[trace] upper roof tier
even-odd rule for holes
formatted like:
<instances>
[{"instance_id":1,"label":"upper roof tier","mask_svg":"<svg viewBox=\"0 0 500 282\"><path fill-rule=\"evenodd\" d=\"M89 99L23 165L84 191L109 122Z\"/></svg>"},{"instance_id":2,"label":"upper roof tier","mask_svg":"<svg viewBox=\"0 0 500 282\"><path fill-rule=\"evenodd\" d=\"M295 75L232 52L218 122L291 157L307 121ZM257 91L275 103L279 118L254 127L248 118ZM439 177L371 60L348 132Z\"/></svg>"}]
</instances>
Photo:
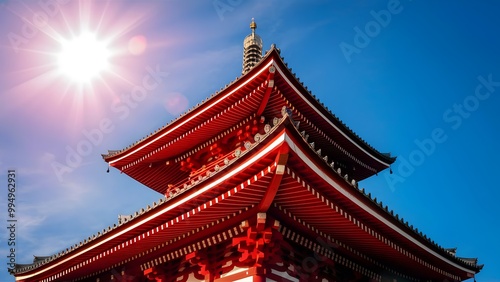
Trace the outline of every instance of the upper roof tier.
<instances>
[{"instance_id":1,"label":"upper roof tier","mask_svg":"<svg viewBox=\"0 0 500 282\"><path fill-rule=\"evenodd\" d=\"M351 130L330 111L313 95L308 90L291 71L280 55L280 51L273 45L259 63L246 73L175 120L127 148L117 151L110 151L103 156L104 160L117 169L158 192L165 193L170 183L174 184L191 176L190 172L182 169L182 165L194 154L200 151L209 151L218 141L231 135L241 134L241 126L253 119L270 119L280 115L282 109L287 108L308 142L313 143L324 150L323 155L330 155L330 160L358 181L371 176L389 167L396 160L388 154L381 153L368 144Z\"/></svg>"}]
</instances>

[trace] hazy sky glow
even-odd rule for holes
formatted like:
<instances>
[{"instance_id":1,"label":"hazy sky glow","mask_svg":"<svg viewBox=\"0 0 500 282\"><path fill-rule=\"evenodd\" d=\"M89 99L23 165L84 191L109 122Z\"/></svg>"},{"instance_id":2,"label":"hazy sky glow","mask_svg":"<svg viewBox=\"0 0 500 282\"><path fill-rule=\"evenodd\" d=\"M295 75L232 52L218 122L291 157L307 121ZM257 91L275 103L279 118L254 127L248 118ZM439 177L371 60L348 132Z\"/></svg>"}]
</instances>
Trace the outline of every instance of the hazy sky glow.
<instances>
[{"instance_id":1,"label":"hazy sky glow","mask_svg":"<svg viewBox=\"0 0 500 282\"><path fill-rule=\"evenodd\" d=\"M500 167L498 160L500 73L499 3L495 1L460 1L448 2L397 0L377 1L225 1L69 1L65 0L0 1L0 170L5 176L10 168L17 172L16 210L17 226L16 258L18 263L30 263L34 255L52 255L115 223L119 214L131 214L162 197L111 168L110 174L100 155L110 149L122 149L168 123L240 75L243 38L250 33L249 22L254 17L266 50L275 42L288 64L319 100L367 142L379 150L399 156L390 173L384 172L360 183L365 189L443 247L458 247L457 256L476 257L485 267L476 281L500 281L497 239L500 235L497 178ZM106 66L83 82L77 82L60 69L59 58L65 42L89 33L109 52ZM0 227L0 281L14 281L7 273L7 229ZM7 226L7 183L4 176L0 198L0 224Z\"/></svg>"}]
</instances>

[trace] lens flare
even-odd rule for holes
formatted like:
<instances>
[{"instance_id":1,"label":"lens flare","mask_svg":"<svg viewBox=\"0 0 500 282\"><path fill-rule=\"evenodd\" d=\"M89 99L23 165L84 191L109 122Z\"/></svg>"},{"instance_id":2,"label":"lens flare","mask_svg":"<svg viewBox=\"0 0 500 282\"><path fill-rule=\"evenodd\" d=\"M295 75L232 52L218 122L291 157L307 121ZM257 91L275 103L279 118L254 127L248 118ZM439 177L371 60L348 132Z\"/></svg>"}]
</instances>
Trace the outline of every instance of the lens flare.
<instances>
[{"instance_id":1,"label":"lens flare","mask_svg":"<svg viewBox=\"0 0 500 282\"><path fill-rule=\"evenodd\" d=\"M189 103L188 99L181 93L175 92L167 95L164 106L168 113L172 114L170 115L176 116L184 112L188 109Z\"/></svg>"},{"instance_id":2,"label":"lens flare","mask_svg":"<svg viewBox=\"0 0 500 282\"><path fill-rule=\"evenodd\" d=\"M145 50L147 45L147 41L145 37L141 35L140 35L132 37L129 41L128 48L130 53L134 55L138 55L142 54Z\"/></svg>"}]
</instances>

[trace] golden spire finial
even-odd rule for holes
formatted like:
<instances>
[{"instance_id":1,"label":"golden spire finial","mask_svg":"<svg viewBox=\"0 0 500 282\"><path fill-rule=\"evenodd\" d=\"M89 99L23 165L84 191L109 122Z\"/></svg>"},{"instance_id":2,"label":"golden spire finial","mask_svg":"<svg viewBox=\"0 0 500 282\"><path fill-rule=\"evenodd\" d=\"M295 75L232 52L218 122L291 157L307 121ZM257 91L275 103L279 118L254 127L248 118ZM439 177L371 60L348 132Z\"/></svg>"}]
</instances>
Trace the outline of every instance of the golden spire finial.
<instances>
[{"instance_id":1,"label":"golden spire finial","mask_svg":"<svg viewBox=\"0 0 500 282\"><path fill-rule=\"evenodd\" d=\"M252 30L252 32L255 32L255 30L257 27L256 23L255 22L254 18L252 18L252 23L251 21L250 27Z\"/></svg>"}]
</instances>

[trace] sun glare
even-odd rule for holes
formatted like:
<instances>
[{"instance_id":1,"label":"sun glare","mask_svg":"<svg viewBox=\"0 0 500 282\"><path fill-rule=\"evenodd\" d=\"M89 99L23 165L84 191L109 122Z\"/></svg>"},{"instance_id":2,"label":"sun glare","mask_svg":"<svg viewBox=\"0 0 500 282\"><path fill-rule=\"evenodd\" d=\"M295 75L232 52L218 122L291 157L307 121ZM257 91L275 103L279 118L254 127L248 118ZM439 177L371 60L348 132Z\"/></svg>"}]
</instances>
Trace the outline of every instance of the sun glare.
<instances>
[{"instance_id":1,"label":"sun glare","mask_svg":"<svg viewBox=\"0 0 500 282\"><path fill-rule=\"evenodd\" d=\"M110 53L105 43L98 40L94 34L90 33L84 33L77 37L71 40L61 40L62 49L58 56L58 63L60 71L74 82L79 83L86 83L100 75L102 71L106 71L109 65L108 58L109 60Z\"/></svg>"}]
</instances>

